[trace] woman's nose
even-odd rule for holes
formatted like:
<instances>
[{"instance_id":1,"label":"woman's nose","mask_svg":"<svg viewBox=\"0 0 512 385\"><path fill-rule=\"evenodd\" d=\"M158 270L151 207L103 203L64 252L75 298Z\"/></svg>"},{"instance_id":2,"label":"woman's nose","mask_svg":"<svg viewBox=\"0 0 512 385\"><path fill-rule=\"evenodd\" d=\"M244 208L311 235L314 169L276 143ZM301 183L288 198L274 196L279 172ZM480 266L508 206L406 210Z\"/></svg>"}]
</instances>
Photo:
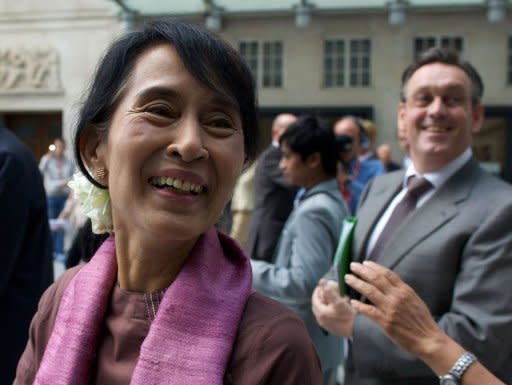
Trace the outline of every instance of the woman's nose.
<instances>
[{"instance_id":1,"label":"woman's nose","mask_svg":"<svg viewBox=\"0 0 512 385\"><path fill-rule=\"evenodd\" d=\"M199 159L206 159L209 155L208 151L204 146L203 137L204 133L199 123L191 119L182 122L175 129L175 134L173 135L171 143L166 147L166 153L170 156L177 157L186 162L190 162Z\"/></svg>"}]
</instances>

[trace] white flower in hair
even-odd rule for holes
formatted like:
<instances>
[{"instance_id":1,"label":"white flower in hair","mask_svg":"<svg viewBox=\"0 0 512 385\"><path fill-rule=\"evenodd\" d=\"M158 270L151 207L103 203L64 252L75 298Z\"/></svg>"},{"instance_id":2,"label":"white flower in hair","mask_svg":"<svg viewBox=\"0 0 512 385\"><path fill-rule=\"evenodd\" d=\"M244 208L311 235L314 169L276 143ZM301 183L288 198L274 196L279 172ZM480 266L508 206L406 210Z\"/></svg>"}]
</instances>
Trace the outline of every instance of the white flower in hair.
<instances>
[{"instance_id":1,"label":"white flower in hair","mask_svg":"<svg viewBox=\"0 0 512 385\"><path fill-rule=\"evenodd\" d=\"M108 233L113 232L113 228L110 197L107 189L100 188L91 183L81 172L78 172L73 175L73 180L68 183L69 187L73 190L76 199L80 202L83 213L91 219L92 225L92 231L97 234Z\"/></svg>"}]
</instances>

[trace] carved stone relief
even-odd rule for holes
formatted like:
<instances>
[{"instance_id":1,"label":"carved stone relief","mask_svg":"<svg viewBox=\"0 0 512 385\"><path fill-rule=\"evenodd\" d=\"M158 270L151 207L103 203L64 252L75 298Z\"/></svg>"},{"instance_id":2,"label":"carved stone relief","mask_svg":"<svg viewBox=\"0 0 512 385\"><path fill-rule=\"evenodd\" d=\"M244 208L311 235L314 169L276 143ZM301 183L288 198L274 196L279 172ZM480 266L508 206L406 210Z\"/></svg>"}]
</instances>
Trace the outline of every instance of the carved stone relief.
<instances>
[{"instance_id":1,"label":"carved stone relief","mask_svg":"<svg viewBox=\"0 0 512 385\"><path fill-rule=\"evenodd\" d=\"M60 80L60 76L59 57L56 49L48 48L44 49L40 48L4 48L0 47L0 93L6 94L19 93L50 93L62 91Z\"/></svg>"}]
</instances>

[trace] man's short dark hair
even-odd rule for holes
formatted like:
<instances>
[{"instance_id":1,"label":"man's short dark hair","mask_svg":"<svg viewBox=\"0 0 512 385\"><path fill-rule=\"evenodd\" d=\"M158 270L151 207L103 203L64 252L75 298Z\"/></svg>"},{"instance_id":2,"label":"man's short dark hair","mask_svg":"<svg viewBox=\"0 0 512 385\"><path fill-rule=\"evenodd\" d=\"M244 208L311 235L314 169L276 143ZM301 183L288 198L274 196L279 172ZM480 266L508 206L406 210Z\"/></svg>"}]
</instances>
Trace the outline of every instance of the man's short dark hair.
<instances>
[{"instance_id":1,"label":"man's short dark hair","mask_svg":"<svg viewBox=\"0 0 512 385\"><path fill-rule=\"evenodd\" d=\"M313 115L302 115L296 122L289 126L279 139L280 146L284 143L289 147L291 151L300 155L303 162L311 155L315 153L320 153L322 166L327 175L332 176L336 175L337 169L338 153L334 134L329 122Z\"/></svg>"},{"instance_id":2,"label":"man's short dark hair","mask_svg":"<svg viewBox=\"0 0 512 385\"><path fill-rule=\"evenodd\" d=\"M471 81L472 89L472 103L476 104L480 103L484 90L484 86L481 77L476 69L467 61L461 59L457 51L447 48L439 48L435 47L427 50L420 55L415 62L406 68L402 75L402 81L400 93L400 98L403 103L406 99L406 88L410 79L418 69L425 65L435 63L440 63L454 66L459 68L465 72Z\"/></svg>"},{"instance_id":3,"label":"man's short dark hair","mask_svg":"<svg viewBox=\"0 0 512 385\"><path fill-rule=\"evenodd\" d=\"M167 18L148 23L141 31L132 32L123 36L112 44L99 64L94 78L80 112L74 140L75 153L79 167L92 183L99 185L88 173L81 159L79 146L80 136L85 128L90 125L101 131L107 131L114 113L123 95L123 91L133 71L137 59L149 49L161 44L168 44L174 47L187 70L200 84L216 93L229 97L238 105L242 123L245 153L248 160L253 160L256 154L258 143L258 121L256 105L255 84L249 69L237 51L219 37L199 26L172 18Z\"/></svg>"}]
</instances>

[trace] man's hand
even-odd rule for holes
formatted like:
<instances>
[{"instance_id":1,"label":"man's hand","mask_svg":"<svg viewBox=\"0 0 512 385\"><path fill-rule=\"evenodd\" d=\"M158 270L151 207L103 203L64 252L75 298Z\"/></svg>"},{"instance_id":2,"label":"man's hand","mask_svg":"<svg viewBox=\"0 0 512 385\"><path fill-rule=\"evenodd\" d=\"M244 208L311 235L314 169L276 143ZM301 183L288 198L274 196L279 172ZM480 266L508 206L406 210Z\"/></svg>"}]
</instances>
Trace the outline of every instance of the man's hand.
<instances>
[{"instance_id":1,"label":"man's hand","mask_svg":"<svg viewBox=\"0 0 512 385\"><path fill-rule=\"evenodd\" d=\"M355 310L350 305L348 297L341 297L339 293L339 289L337 284L329 281L321 280L313 293L312 300L312 309L317 321L321 327L336 335L350 338L352 337L353 325L356 314Z\"/></svg>"}]
</instances>

